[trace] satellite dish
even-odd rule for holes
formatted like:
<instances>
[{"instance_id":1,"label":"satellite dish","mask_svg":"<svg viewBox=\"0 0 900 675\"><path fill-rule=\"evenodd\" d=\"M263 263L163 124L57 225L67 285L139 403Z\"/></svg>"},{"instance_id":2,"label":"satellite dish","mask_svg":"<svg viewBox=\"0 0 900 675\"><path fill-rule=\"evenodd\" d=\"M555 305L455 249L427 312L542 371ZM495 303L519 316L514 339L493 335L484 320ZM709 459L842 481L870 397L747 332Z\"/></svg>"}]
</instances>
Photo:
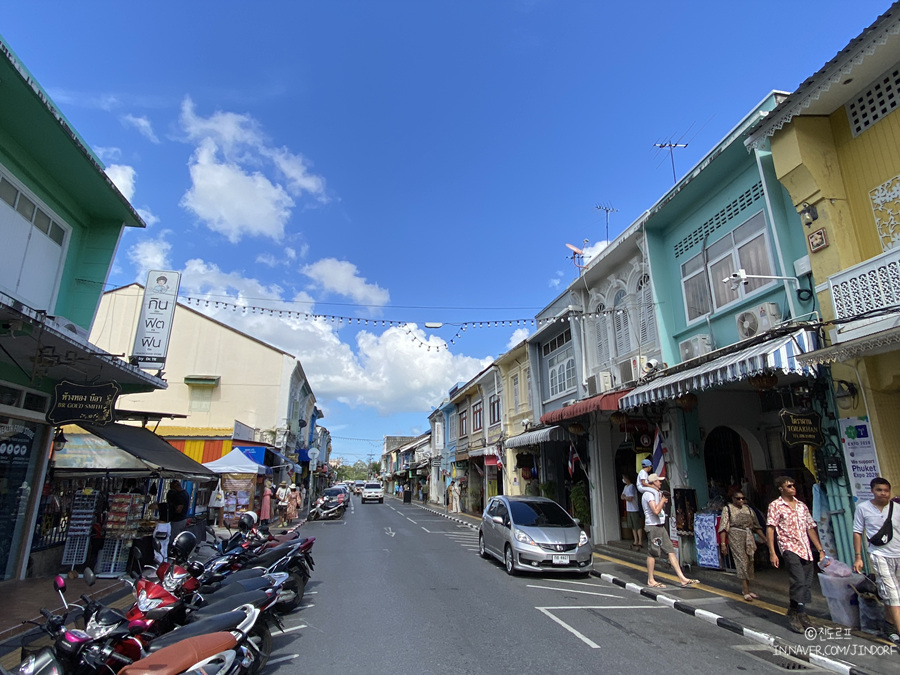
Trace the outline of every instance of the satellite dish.
<instances>
[{"instance_id":1,"label":"satellite dish","mask_svg":"<svg viewBox=\"0 0 900 675\"><path fill-rule=\"evenodd\" d=\"M577 255L583 255L583 250L576 247L570 244L566 243L565 245Z\"/></svg>"}]
</instances>

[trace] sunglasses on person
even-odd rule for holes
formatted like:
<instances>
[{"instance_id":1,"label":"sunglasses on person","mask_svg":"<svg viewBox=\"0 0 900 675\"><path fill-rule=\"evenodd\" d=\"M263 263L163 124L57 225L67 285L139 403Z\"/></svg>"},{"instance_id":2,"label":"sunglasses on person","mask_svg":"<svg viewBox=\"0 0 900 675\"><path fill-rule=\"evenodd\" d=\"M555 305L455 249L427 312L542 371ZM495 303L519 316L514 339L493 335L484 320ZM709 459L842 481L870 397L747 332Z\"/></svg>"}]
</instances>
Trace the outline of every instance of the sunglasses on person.
<instances>
[{"instance_id":1,"label":"sunglasses on person","mask_svg":"<svg viewBox=\"0 0 900 675\"><path fill-rule=\"evenodd\" d=\"M745 497L734 497L734 501L744 501L746 500Z\"/></svg>"},{"instance_id":2,"label":"sunglasses on person","mask_svg":"<svg viewBox=\"0 0 900 675\"><path fill-rule=\"evenodd\" d=\"M789 484L784 484L782 487L785 489L792 488L796 487L794 483L787 483Z\"/></svg>"}]
</instances>

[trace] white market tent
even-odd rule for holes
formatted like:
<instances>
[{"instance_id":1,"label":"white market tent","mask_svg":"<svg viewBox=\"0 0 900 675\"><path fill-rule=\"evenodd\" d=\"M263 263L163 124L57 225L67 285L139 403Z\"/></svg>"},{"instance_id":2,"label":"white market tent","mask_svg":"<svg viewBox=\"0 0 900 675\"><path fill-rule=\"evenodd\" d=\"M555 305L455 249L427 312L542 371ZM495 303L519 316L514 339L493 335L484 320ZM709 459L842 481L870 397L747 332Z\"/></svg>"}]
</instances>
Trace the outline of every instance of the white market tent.
<instances>
[{"instance_id":1,"label":"white market tent","mask_svg":"<svg viewBox=\"0 0 900 675\"><path fill-rule=\"evenodd\" d=\"M203 466L217 474L252 474L263 475L272 473L271 468L259 464L248 457L238 449L234 449L217 460L203 464Z\"/></svg>"}]
</instances>

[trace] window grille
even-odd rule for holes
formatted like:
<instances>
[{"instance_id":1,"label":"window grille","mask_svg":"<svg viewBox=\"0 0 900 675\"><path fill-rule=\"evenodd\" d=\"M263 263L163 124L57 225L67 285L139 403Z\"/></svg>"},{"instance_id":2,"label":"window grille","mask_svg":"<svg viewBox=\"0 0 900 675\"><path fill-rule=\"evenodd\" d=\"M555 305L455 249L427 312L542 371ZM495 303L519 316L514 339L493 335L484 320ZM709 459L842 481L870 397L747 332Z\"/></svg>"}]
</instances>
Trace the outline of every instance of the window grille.
<instances>
[{"instance_id":1,"label":"window grille","mask_svg":"<svg viewBox=\"0 0 900 675\"><path fill-rule=\"evenodd\" d=\"M847 103L845 107L853 137L857 136L869 128L877 121L884 118L897 107L900 93L900 63L879 78L866 90Z\"/></svg>"}]
</instances>

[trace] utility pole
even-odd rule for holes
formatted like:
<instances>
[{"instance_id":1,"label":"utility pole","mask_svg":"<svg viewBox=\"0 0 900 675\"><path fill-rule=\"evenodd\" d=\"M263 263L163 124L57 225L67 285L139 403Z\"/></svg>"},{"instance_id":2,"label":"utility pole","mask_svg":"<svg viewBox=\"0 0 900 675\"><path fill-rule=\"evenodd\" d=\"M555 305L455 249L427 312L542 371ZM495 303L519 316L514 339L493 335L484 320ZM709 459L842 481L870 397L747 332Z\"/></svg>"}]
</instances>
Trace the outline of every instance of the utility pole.
<instances>
[{"instance_id":1,"label":"utility pole","mask_svg":"<svg viewBox=\"0 0 900 675\"><path fill-rule=\"evenodd\" d=\"M597 210L601 210L606 212L606 241L608 246L610 240L609 237L609 216L611 212L618 212L618 210L614 208L609 204L603 204L595 206Z\"/></svg>"},{"instance_id":2,"label":"utility pole","mask_svg":"<svg viewBox=\"0 0 900 675\"><path fill-rule=\"evenodd\" d=\"M673 149L678 148L686 148L688 144L684 144L674 143L668 142L670 143L655 143L654 146L661 149L668 149L670 156L672 166L673 176L673 183L677 182L675 170Z\"/></svg>"}]
</instances>

